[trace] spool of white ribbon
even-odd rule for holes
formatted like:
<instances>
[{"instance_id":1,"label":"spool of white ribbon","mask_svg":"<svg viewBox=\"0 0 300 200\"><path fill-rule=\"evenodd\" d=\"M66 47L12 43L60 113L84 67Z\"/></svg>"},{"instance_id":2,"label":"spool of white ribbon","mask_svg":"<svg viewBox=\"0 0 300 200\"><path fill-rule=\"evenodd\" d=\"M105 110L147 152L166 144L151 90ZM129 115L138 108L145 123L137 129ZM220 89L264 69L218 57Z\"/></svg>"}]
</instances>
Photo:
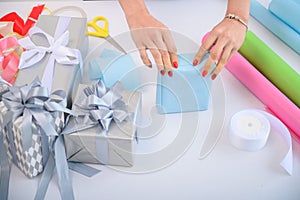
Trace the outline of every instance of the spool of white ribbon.
<instances>
[{"instance_id":1,"label":"spool of white ribbon","mask_svg":"<svg viewBox=\"0 0 300 200\"><path fill-rule=\"evenodd\" d=\"M260 110L252 109L246 109L248 110L243 110L233 115L231 119L229 129L228 136L230 141L232 145L241 150L250 151L257 151L264 147L267 141L270 132L275 131L279 133L283 138L286 142L288 146L288 151L285 157L281 162L281 166L287 171L289 175L292 175L293 166L292 147L292 143L290 134L288 130L284 124L278 119L272 115L266 112Z\"/></svg>"}]
</instances>

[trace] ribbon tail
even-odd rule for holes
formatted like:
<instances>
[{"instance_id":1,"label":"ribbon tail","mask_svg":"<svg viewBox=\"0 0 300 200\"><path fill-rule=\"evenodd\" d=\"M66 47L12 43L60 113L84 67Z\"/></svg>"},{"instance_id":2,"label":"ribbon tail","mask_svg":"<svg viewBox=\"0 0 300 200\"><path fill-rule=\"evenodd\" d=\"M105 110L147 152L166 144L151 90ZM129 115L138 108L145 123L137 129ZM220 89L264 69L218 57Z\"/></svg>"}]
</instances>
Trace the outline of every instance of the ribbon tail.
<instances>
[{"instance_id":1,"label":"ribbon tail","mask_svg":"<svg viewBox=\"0 0 300 200\"><path fill-rule=\"evenodd\" d=\"M16 74L18 70L19 60L19 58L13 53L11 53L5 58L9 60L8 61L5 68L2 73L1 75L3 79L10 83L10 84L14 84L16 78Z\"/></svg>"},{"instance_id":2,"label":"ribbon tail","mask_svg":"<svg viewBox=\"0 0 300 200\"><path fill-rule=\"evenodd\" d=\"M24 116L22 124L22 129L21 127L22 133L22 147L24 153L26 151L31 147L32 143L32 115L29 110L25 109L24 112Z\"/></svg>"},{"instance_id":3,"label":"ribbon tail","mask_svg":"<svg viewBox=\"0 0 300 200\"><path fill-rule=\"evenodd\" d=\"M41 80L42 85L48 88L48 91L50 94L51 90L53 81L54 69L55 59L52 54L49 58L47 65L45 68L45 70L43 76Z\"/></svg>"},{"instance_id":4,"label":"ribbon tail","mask_svg":"<svg viewBox=\"0 0 300 200\"><path fill-rule=\"evenodd\" d=\"M29 30L36 22L39 16L42 12L44 8L44 5L46 4L41 4L43 5L39 5L34 7L33 8L27 20L26 21L22 30L22 34L21 35L23 36L27 34Z\"/></svg>"},{"instance_id":5,"label":"ribbon tail","mask_svg":"<svg viewBox=\"0 0 300 200\"><path fill-rule=\"evenodd\" d=\"M0 176L0 199L8 199L9 184L10 170L8 158L6 151L7 152L4 146L2 134L0 134L0 169L1 167Z\"/></svg>"},{"instance_id":6,"label":"ribbon tail","mask_svg":"<svg viewBox=\"0 0 300 200\"><path fill-rule=\"evenodd\" d=\"M41 141L42 157L43 159L42 160L43 166L46 166L46 163L49 158L50 151L49 150L49 135L48 137L44 131L41 131Z\"/></svg>"},{"instance_id":7,"label":"ribbon tail","mask_svg":"<svg viewBox=\"0 0 300 200\"><path fill-rule=\"evenodd\" d=\"M48 160L43 173L39 184L38 189L35 195L35 200L40 200L44 199L49 185L50 181L52 178L55 166L54 156L52 152L49 156Z\"/></svg>"},{"instance_id":8,"label":"ribbon tail","mask_svg":"<svg viewBox=\"0 0 300 200\"><path fill-rule=\"evenodd\" d=\"M43 11L45 4L41 4L41 5L34 6L29 16L31 18L35 20L37 20L39 16Z\"/></svg>"},{"instance_id":9,"label":"ribbon tail","mask_svg":"<svg viewBox=\"0 0 300 200\"><path fill-rule=\"evenodd\" d=\"M99 173L100 172L102 171L100 170L99 170L95 168L94 168L82 163L70 162L68 162L69 169L70 169L85 176L90 177L91 177Z\"/></svg>"},{"instance_id":10,"label":"ribbon tail","mask_svg":"<svg viewBox=\"0 0 300 200\"><path fill-rule=\"evenodd\" d=\"M49 113L45 112L32 112L33 115L36 121L36 122L44 132L46 136L57 136L57 131L55 129L53 124L51 124L55 122L51 122L51 115Z\"/></svg>"},{"instance_id":11,"label":"ribbon tail","mask_svg":"<svg viewBox=\"0 0 300 200\"><path fill-rule=\"evenodd\" d=\"M11 123L6 127L7 129L8 142L11 149L12 158L13 162L17 167L18 165L16 152L16 148L14 144L14 138L13 134L12 127Z\"/></svg>"},{"instance_id":12,"label":"ribbon tail","mask_svg":"<svg viewBox=\"0 0 300 200\"><path fill-rule=\"evenodd\" d=\"M0 17L0 21L4 21L8 22L6 21L12 22L14 23L13 27L13 31L19 34L23 33L22 32L22 26L24 26L24 22L22 18L15 12L12 12L7 14L1 18Z\"/></svg>"},{"instance_id":13,"label":"ribbon tail","mask_svg":"<svg viewBox=\"0 0 300 200\"><path fill-rule=\"evenodd\" d=\"M83 65L83 60L82 55L80 51L76 49L75 51L77 52L77 56L79 59L79 68L81 77L83 77L84 73L83 70L84 72Z\"/></svg>"},{"instance_id":14,"label":"ribbon tail","mask_svg":"<svg viewBox=\"0 0 300 200\"><path fill-rule=\"evenodd\" d=\"M60 190L62 200L72 200L74 199L74 195L73 191L72 184L69 173L66 155L65 152L65 148L63 139L62 135L60 135L55 142L55 161L58 178L58 179Z\"/></svg>"},{"instance_id":15,"label":"ribbon tail","mask_svg":"<svg viewBox=\"0 0 300 200\"><path fill-rule=\"evenodd\" d=\"M286 155L280 164L286 171L289 175L292 175L293 169L293 158L292 145L292 141L290 133L286 126L277 118L274 116L266 112L260 110L256 110L259 112L263 114L267 117L271 124L272 128L277 129L278 133L280 134L285 141L288 146L288 151Z\"/></svg>"},{"instance_id":16,"label":"ribbon tail","mask_svg":"<svg viewBox=\"0 0 300 200\"><path fill-rule=\"evenodd\" d=\"M292 166L293 162L292 164L293 157L292 152L292 148L290 148L288 152L284 158L281 162L280 164L286 171L289 175L292 175L293 171L293 164Z\"/></svg>"}]
</instances>

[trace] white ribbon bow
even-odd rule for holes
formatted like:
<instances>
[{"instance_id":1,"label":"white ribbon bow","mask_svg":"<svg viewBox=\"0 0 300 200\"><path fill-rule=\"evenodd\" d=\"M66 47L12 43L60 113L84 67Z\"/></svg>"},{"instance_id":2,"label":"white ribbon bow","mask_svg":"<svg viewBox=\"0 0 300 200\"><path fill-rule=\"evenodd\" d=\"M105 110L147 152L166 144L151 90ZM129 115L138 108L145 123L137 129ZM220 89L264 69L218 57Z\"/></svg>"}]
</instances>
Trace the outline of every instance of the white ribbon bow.
<instances>
[{"instance_id":1,"label":"white ribbon bow","mask_svg":"<svg viewBox=\"0 0 300 200\"><path fill-rule=\"evenodd\" d=\"M47 65L45 68L41 82L43 86L47 87L49 92L51 91L53 79L54 70L55 62L65 65L71 65L80 64L80 70L82 70L82 59L80 51L77 49L73 49L66 46L69 41L69 31L66 31L60 36L55 40L52 36L46 33L39 28L35 26L35 27L31 28L29 32L29 36L19 40L19 44L27 50L22 53L19 65L19 69L24 69L30 67L34 65L43 59L47 53L51 54L48 61ZM49 47L39 46L35 45L31 40L31 37L36 34L42 34L48 42Z\"/></svg>"}]
</instances>

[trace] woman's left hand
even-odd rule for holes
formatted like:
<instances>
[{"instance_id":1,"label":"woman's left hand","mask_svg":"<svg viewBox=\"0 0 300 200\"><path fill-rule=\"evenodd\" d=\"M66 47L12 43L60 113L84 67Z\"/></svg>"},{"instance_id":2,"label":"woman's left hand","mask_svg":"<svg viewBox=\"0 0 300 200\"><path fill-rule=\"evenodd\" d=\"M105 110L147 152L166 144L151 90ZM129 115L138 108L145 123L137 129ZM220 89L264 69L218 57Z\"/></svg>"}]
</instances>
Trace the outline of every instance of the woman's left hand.
<instances>
[{"instance_id":1,"label":"woman's left hand","mask_svg":"<svg viewBox=\"0 0 300 200\"><path fill-rule=\"evenodd\" d=\"M232 56L241 46L244 40L247 29L243 24L238 21L226 18L224 18L219 24L214 27L206 39L202 44L195 56L193 61L193 65L195 66L200 63L207 52L210 51L210 54L208 59L204 65L202 69L202 76L205 77L210 71L213 65L217 62L216 68L212 71L211 75L211 79L214 80L224 67Z\"/></svg>"}]
</instances>

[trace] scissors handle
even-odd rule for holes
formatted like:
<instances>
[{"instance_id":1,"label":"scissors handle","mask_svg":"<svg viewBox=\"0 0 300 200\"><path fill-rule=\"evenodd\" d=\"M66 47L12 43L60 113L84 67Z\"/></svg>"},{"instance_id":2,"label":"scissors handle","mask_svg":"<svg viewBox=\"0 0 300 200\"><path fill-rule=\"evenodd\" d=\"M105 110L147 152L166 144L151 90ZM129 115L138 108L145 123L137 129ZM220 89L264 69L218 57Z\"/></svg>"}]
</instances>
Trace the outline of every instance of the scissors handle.
<instances>
[{"instance_id":1,"label":"scissors handle","mask_svg":"<svg viewBox=\"0 0 300 200\"><path fill-rule=\"evenodd\" d=\"M109 35L108 28L108 21L105 17L101 16L98 16L96 17L91 21L87 23L87 26L92 28L96 31L95 32L89 31L87 31L87 34L90 36L100 37L105 38ZM103 21L104 23L103 27L101 27L98 25L97 24L98 21Z\"/></svg>"}]
</instances>

